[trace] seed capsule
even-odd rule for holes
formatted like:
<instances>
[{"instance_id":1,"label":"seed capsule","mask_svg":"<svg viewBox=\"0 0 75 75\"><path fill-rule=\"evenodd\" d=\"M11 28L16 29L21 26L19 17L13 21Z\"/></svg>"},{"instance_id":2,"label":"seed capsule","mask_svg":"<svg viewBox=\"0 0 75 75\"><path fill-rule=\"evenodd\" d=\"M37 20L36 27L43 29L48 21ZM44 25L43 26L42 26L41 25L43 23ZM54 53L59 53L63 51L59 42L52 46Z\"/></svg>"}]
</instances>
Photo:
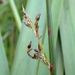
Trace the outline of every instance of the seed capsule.
<instances>
[{"instance_id":1,"label":"seed capsule","mask_svg":"<svg viewBox=\"0 0 75 75\"><path fill-rule=\"evenodd\" d=\"M54 68L52 64L50 64L50 72L52 73Z\"/></svg>"},{"instance_id":2,"label":"seed capsule","mask_svg":"<svg viewBox=\"0 0 75 75\"><path fill-rule=\"evenodd\" d=\"M29 50L31 47L31 45L32 41L30 41L29 45L27 47Z\"/></svg>"},{"instance_id":3,"label":"seed capsule","mask_svg":"<svg viewBox=\"0 0 75 75\"><path fill-rule=\"evenodd\" d=\"M40 19L41 14L38 14L35 19L38 20Z\"/></svg>"}]
</instances>

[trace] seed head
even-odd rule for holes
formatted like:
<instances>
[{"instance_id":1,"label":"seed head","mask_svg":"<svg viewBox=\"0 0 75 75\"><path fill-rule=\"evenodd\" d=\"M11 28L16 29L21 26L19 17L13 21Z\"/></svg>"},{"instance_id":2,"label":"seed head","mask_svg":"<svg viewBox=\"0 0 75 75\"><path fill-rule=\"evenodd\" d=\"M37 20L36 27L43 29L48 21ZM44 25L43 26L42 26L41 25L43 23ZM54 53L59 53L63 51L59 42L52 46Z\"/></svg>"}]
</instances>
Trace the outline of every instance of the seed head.
<instances>
[{"instance_id":1,"label":"seed head","mask_svg":"<svg viewBox=\"0 0 75 75\"><path fill-rule=\"evenodd\" d=\"M31 45L32 41L30 41L29 45L27 47L29 50L31 47Z\"/></svg>"},{"instance_id":2,"label":"seed head","mask_svg":"<svg viewBox=\"0 0 75 75\"><path fill-rule=\"evenodd\" d=\"M39 13L36 17L35 19L38 21L40 18L41 14Z\"/></svg>"}]
</instances>

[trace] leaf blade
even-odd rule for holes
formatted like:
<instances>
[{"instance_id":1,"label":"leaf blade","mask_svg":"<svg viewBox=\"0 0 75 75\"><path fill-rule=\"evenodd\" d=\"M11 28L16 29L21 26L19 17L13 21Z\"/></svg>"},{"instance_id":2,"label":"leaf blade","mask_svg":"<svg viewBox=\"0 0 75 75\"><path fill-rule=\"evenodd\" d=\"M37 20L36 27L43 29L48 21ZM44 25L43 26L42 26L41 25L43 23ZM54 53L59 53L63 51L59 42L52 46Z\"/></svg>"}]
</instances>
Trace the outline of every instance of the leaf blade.
<instances>
[{"instance_id":1,"label":"leaf blade","mask_svg":"<svg viewBox=\"0 0 75 75\"><path fill-rule=\"evenodd\" d=\"M75 55L75 45L74 47L75 43L75 38L74 40L75 32L75 26L72 20L74 18L70 17L72 16L70 12L74 12L70 10L70 8L68 0L67 0L63 2L66 4L64 4L64 8L63 9L61 23L60 28L60 32L62 45L62 49L64 61L65 73L67 75L74 75L75 63L74 65L75 61L74 59ZM73 15L74 15L74 14L73 13Z\"/></svg>"},{"instance_id":2,"label":"leaf blade","mask_svg":"<svg viewBox=\"0 0 75 75\"><path fill-rule=\"evenodd\" d=\"M0 31L0 75L9 75L9 71L8 64L5 52L2 40L1 33Z\"/></svg>"}]
</instances>

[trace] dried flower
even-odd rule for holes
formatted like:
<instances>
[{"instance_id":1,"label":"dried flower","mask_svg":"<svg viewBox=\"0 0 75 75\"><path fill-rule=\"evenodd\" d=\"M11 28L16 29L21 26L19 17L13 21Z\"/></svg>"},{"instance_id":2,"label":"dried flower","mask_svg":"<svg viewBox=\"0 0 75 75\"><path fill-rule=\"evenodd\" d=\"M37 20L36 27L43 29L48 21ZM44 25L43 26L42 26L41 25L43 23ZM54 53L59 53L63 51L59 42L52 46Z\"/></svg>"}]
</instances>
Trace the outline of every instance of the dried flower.
<instances>
[{"instance_id":1,"label":"dried flower","mask_svg":"<svg viewBox=\"0 0 75 75\"><path fill-rule=\"evenodd\" d=\"M41 51L41 48L39 43L38 46L39 51Z\"/></svg>"},{"instance_id":2,"label":"dried flower","mask_svg":"<svg viewBox=\"0 0 75 75\"><path fill-rule=\"evenodd\" d=\"M34 22L35 28L36 36L39 40L40 37L38 32L39 30L38 22L40 18L41 14L38 14L35 19L35 24Z\"/></svg>"},{"instance_id":3,"label":"dried flower","mask_svg":"<svg viewBox=\"0 0 75 75\"><path fill-rule=\"evenodd\" d=\"M32 28L31 23L32 25L32 22L29 16L28 17L28 13L27 15L26 12L23 6L22 4L22 11L24 15L25 20L27 21L23 23L28 27Z\"/></svg>"},{"instance_id":4,"label":"dried flower","mask_svg":"<svg viewBox=\"0 0 75 75\"><path fill-rule=\"evenodd\" d=\"M44 54L42 53L43 47L42 42L41 44L40 38L43 36L41 35L40 37L39 33L39 27L38 22L40 18L41 14L39 14L35 17L35 21L34 25L33 25L31 20L27 13L25 11L23 6L22 5L22 10L24 17L26 21L23 23L28 27L30 27L33 31L38 41L38 49L34 48L35 49L31 48L32 42L31 40L27 47L27 52L28 56L32 58L33 59L38 59L36 60L40 59L40 61L41 61L47 66L51 73L53 72L53 65L51 64L50 63L47 59L46 57L46 53ZM33 49L34 50L34 54L33 55L30 53ZM50 36L50 28L48 33L49 33Z\"/></svg>"},{"instance_id":5,"label":"dried flower","mask_svg":"<svg viewBox=\"0 0 75 75\"><path fill-rule=\"evenodd\" d=\"M39 13L36 17L35 19L38 21L40 18L41 14Z\"/></svg>"},{"instance_id":6,"label":"dried flower","mask_svg":"<svg viewBox=\"0 0 75 75\"><path fill-rule=\"evenodd\" d=\"M27 47L29 50L31 47L31 45L32 41L30 41L29 45Z\"/></svg>"}]
</instances>

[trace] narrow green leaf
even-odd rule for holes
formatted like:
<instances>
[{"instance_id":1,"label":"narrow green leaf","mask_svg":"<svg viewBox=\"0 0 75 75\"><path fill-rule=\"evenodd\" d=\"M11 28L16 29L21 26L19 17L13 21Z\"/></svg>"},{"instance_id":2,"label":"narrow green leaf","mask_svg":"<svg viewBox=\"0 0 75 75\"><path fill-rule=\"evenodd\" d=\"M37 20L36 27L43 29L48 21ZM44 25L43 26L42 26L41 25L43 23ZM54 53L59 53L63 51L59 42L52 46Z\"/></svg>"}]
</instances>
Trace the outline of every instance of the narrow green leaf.
<instances>
[{"instance_id":1,"label":"narrow green leaf","mask_svg":"<svg viewBox=\"0 0 75 75\"><path fill-rule=\"evenodd\" d=\"M52 39L54 48L53 46L53 48L56 49L56 45L58 32L59 24L61 16L63 4L63 0L53 0L52 5L52 19L53 23L52 28Z\"/></svg>"},{"instance_id":2,"label":"narrow green leaf","mask_svg":"<svg viewBox=\"0 0 75 75\"><path fill-rule=\"evenodd\" d=\"M14 16L18 30L20 31L21 29L21 20L18 12L15 4L14 0L9 0L9 3Z\"/></svg>"},{"instance_id":3,"label":"narrow green leaf","mask_svg":"<svg viewBox=\"0 0 75 75\"><path fill-rule=\"evenodd\" d=\"M50 61L52 64L54 60L52 59L54 58L53 51L52 38L52 16L51 7L50 3L51 5L50 0L46 0L46 5L47 17L47 22L48 30L47 28L48 36L48 43L49 47L48 45L49 49L49 55Z\"/></svg>"},{"instance_id":4,"label":"narrow green leaf","mask_svg":"<svg viewBox=\"0 0 75 75\"><path fill-rule=\"evenodd\" d=\"M0 31L0 75L9 75L9 71L8 64L5 52L2 40L1 33Z\"/></svg>"},{"instance_id":5,"label":"narrow green leaf","mask_svg":"<svg viewBox=\"0 0 75 75\"><path fill-rule=\"evenodd\" d=\"M63 60L62 51L61 44L59 40L60 40L58 36L58 39L56 45L56 75L64 75L64 71Z\"/></svg>"},{"instance_id":6,"label":"narrow green leaf","mask_svg":"<svg viewBox=\"0 0 75 75\"><path fill-rule=\"evenodd\" d=\"M60 32L62 45L62 49L63 53L64 63L65 71L66 75L75 75L75 20L74 22L75 18L74 16L73 18L74 15L73 10L75 9L71 7L75 6L75 3L73 6L72 3L75 2L74 0L72 0L71 4L70 1L66 0L64 0L64 5L62 15L61 23L60 28Z\"/></svg>"},{"instance_id":7,"label":"narrow green leaf","mask_svg":"<svg viewBox=\"0 0 75 75\"><path fill-rule=\"evenodd\" d=\"M49 44L50 44L49 48L50 58L51 64L55 64L54 65L56 64L57 66L56 61L56 45L58 32L59 24L62 10L61 12L62 8L63 2L63 0L56 0L58 1L54 0L52 2L52 7L50 4L50 0L46 0L47 4L46 3L47 9L47 16L48 20L47 18L48 22L48 29L50 32L48 33L52 33L50 35L50 37L48 37L48 41L50 41ZM55 72L51 74L54 75L56 74L55 70L57 69L55 67L54 71ZM51 10L50 11L50 9L51 9ZM49 35L48 34L48 36L49 36Z\"/></svg>"},{"instance_id":8,"label":"narrow green leaf","mask_svg":"<svg viewBox=\"0 0 75 75\"><path fill-rule=\"evenodd\" d=\"M50 0L46 0L46 5L47 13L47 17L48 31L48 41L49 45L48 43L49 47L49 55L51 64L54 64L55 66L56 55L56 51L53 50L56 50L56 44L58 32L59 24L60 17L62 8L62 1L64 0L56 0L58 1L54 0L52 2L52 6L51 5ZM56 70L55 68L54 73L51 74L54 75L56 74L55 70ZM52 8L51 10L51 6ZM51 34L50 35L50 33L51 33Z\"/></svg>"}]
</instances>

